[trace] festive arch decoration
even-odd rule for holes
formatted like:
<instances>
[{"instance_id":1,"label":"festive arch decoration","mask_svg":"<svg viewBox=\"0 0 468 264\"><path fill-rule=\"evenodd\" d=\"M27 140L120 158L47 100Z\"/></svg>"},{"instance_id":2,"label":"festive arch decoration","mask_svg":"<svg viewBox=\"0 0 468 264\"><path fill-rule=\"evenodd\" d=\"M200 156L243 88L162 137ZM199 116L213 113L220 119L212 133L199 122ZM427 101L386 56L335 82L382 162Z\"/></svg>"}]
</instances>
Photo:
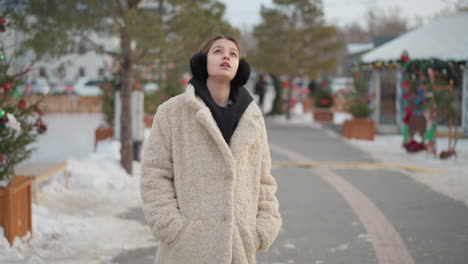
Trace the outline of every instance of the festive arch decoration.
<instances>
[{"instance_id":1,"label":"festive arch decoration","mask_svg":"<svg viewBox=\"0 0 468 264\"><path fill-rule=\"evenodd\" d=\"M399 59L395 60L381 61L375 61L370 63L356 62L352 65L351 72L362 72L392 70L396 70L402 72L402 77L401 86L403 91L402 97L398 99L401 104L402 114L401 118L403 126L403 146L410 152L426 149L435 154L435 141L437 125L437 112L444 111L441 109L437 110L435 98L441 87L448 87L448 90L452 91L454 87L460 87L462 83L463 71L468 68L468 60L442 60L434 58L422 59L411 59L407 51L404 51ZM420 134L422 140L418 142L413 139L416 133Z\"/></svg>"}]
</instances>

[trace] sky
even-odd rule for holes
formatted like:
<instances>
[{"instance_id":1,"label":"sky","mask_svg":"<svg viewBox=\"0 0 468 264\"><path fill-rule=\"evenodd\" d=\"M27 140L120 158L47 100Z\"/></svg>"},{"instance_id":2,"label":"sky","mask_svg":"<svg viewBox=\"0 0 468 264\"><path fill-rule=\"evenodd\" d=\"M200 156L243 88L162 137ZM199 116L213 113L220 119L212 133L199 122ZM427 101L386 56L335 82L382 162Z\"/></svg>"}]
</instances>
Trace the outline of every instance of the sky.
<instances>
[{"instance_id":1,"label":"sky","mask_svg":"<svg viewBox=\"0 0 468 264\"><path fill-rule=\"evenodd\" d=\"M322 0L324 11L326 21L335 25L342 26L350 23L356 21L363 24L365 15L368 9L375 8L387 10L394 8L400 8L402 16L409 19L410 25L417 23L417 17L422 17L423 23L446 7L448 3L454 2L456 0ZM252 27L260 22L260 5L272 6L272 0L219 0L226 4L226 12L225 16L227 20L240 29Z\"/></svg>"}]
</instances>

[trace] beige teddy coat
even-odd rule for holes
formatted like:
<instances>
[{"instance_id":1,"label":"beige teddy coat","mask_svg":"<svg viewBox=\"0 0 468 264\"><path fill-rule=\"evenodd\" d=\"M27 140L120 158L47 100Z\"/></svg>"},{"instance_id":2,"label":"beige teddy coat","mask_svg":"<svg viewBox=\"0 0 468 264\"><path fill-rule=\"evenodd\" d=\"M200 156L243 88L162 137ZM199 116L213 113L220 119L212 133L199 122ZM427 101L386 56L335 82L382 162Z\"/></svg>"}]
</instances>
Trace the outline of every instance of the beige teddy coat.
<instances>
[{"instance_id":1,"label":"beige teddy coat","mask_svg":"<svg viewBox=\"0 0 468 264\"><path fill-rule=\"evenodd\" d=\"M267 250L279 233L282 224L278 201L275 195L277 188L276 182L270 173L271 162L264 119L258 106L252 102L244 112L232 137L230 147L225 141L209 109L199 97L195 95L193 86L189 84L185 92L160 105L155 116L151 133L144 149L140 187L145 217L159 243L155 263L164 264L255 264L256 252Z\"/></svg>"}]
</instances>

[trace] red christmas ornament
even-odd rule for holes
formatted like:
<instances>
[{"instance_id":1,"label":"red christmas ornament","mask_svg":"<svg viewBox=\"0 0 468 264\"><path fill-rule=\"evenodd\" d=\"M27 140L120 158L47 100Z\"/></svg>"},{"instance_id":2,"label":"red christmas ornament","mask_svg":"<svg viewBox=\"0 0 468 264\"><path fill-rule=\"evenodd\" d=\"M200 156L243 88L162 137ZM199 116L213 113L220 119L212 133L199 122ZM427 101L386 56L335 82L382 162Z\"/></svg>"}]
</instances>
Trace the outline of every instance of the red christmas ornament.
<instances>
[{"instance_id":1,"label":"red christmas ornament","mask_svg":"<svg viewBox=\"0 0 468 264\"><path fill-rule=\"evenodd\" d=\"M40 119L36 127L39 134L44 134L47 130L47 126L43 123L42 119Z\"/></svg>"},{"instance_id":2,"label":"red christmas ornament","mask_svg":"<svg viewBox=\"0 0 468 264\"><path fill-rule=\"evenodd\" d=\"M18 108L20 109L24 109L27 108L27 103L25 99L21 99L18 104Z\"/></svg>"},{"instance_id":3,"label":"red christmas ornament","mask_svg":"<svg viewBox=\"0 0 468 264\"><path fill-rule=\"evenodd\" d=\"M6 20L4 18L0 18L0 32L5 32L6 26L5 27Z\"/></svg>"},{"instance_id":4,"label":"red christmas ornament","mask_svg":"<svg viewBox=\"0 0 468 264\"><path fill-rule=\"evenodd\" d=\"M4 161L4 155L2 154L0 154L0 163L3 163Z\"/></svg>"},{"instance_id":5,"label":"red christmas ornament","mask_svg":"<svg viewBox=\"0 0 468 264\"><path fill-rule=\"evenodd\" d=\"M9 81L5 83L2 87L2 88L6 94L7 91L8 93L8 91L11 87L13 83L11 82L13 81Z\"/></svg>"}]
</instances>

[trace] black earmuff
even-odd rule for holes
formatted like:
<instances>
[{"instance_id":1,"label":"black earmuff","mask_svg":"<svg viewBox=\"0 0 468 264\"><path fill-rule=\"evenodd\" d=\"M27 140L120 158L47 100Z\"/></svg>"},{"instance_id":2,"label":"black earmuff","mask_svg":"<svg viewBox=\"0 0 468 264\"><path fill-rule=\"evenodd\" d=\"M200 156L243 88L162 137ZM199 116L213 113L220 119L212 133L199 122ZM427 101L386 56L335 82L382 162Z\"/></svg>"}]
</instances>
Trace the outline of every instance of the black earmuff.
<instances>
[{"instance_id":1,"label":"black earmuff","mask_svg":"<svg viewBox=\"0 0 468 264\"><path fill-rule=\"evenodd\" d=\"M196 78L201 81L206 82L207 78L208 78L207 65L207 56L201 52L198 52L190 58L190 68L193 76Z\"/></svg>"}]
</instances>

